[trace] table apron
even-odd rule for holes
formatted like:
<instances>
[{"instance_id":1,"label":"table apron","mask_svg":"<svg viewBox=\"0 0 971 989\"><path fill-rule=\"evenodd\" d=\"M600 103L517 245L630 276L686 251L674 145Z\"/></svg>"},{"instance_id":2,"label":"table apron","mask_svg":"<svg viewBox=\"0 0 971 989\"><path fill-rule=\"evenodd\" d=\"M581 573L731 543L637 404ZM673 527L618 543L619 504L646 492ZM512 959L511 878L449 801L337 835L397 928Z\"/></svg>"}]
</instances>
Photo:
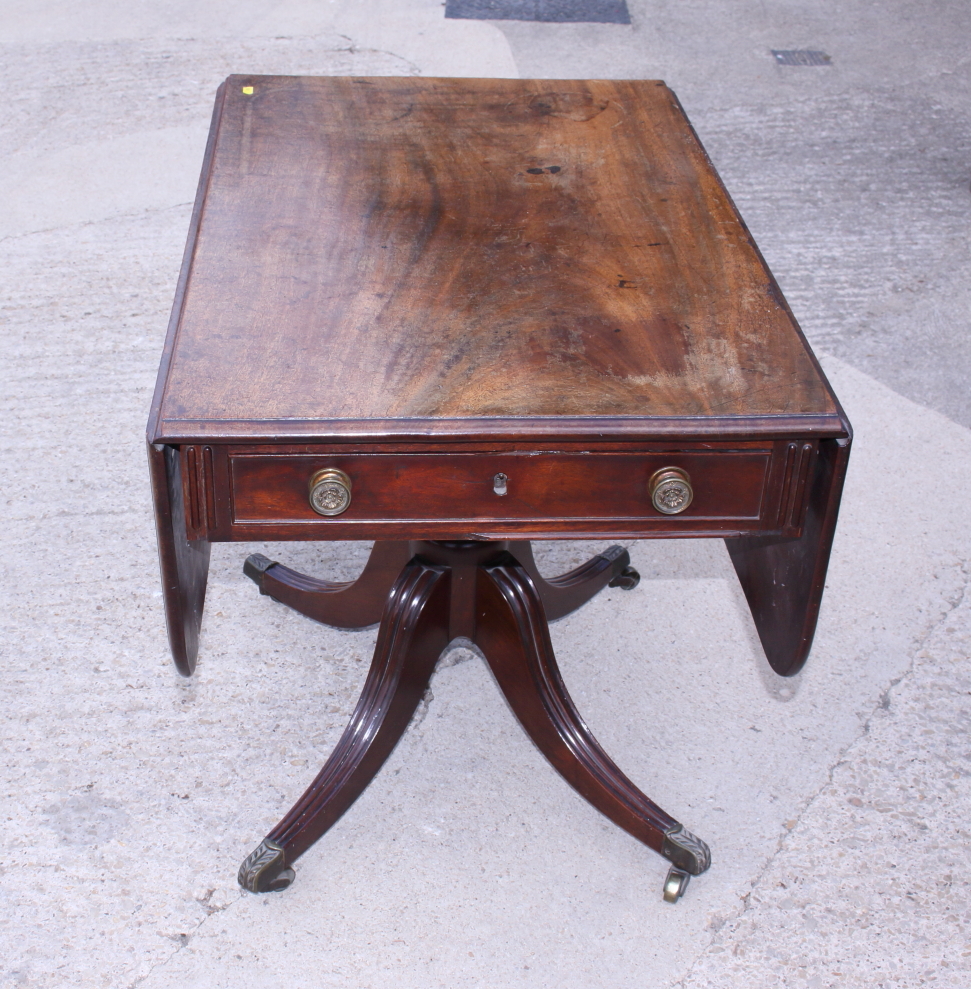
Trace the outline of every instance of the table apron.
<instances>
[{"instance_id":1,"label":"table apron","mask_svg":"<svg viewBox=\"0 0 971 989\"><path fill-rule=\"evenodd\" d=\"M672 449L593 452L535 450L397 453L307 449L272 451L214 445L190 445L181 448L187 537L212 541L425 539L584 538L722 537L747 534L800 536L806 500L806 480L819 443L813 440L714 445L709 443ZM325 467L344 472L351 482L351 504L338 516L322 516L310 506L309 480ZM689 476L694 495L688 508L677 515L663 515L651 502L650 480L658 470L677 467Z\"/></svg>"}]
</instances>

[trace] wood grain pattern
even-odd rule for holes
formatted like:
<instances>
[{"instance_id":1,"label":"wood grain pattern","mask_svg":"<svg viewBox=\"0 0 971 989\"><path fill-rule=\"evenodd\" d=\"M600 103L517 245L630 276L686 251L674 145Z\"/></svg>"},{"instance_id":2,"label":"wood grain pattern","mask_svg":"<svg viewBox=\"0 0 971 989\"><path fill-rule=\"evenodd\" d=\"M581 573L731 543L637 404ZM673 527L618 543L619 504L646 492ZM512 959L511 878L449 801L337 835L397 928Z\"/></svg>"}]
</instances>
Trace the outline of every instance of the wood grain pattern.
<instances>
[{"instance_id":1,"label":"wood grain pattern","mask_svg":"<svg viewBox=\"0 0 971 989\"><path fill-rule=\"evenodd\" d=\"M839 409L765 265L670 90L658 82L298 78L233 76L221 90L201 218L169 343L173 358L149 428L154 439L287 437L422 432L488 433L500 421L516 421L518 437L533 428L551 432L609 420L650 434L653 425L679 420L682 433L743 419L747 433L794 424L840 435Z\"/></svg>"},{"instance_id":2,"label":"wood grain pattern","mask_svg":"<svg viewBox=\"0 0 971 989\"><path fill-rule=\"evenodd\" d=\"M773 669L791 675L805 662L815 628L849 449L850 427L794 319L673 94L660 82L230 77L220 90L148 428L165 603L173 655L183 674L195 665L211 540L381 539L358 582L336 584L306 577L256 554L246 564L262 591L323 622L351 628L383 616L375 656L360 702L337 748L311 787L240 869L249 890L280 889L293 880L290 864L343 814L385 761L418 705L441 650L456 636L479 643L513 710L543 753L575 789L616 823L695 876L709 867L709 850L628 780L590 734L564 688L550 644L546 620L572 611L608 583L632 589L639 578L619 546L560 578L542 579L523 538L724 536ZM308 480L324 466L348 473L354 494L344 515L324 519L308 506ZM649 476L672 465L690 473L695 498L683 516L662 516L650 505Z\"/></svg>"},{"instance_id":3,"label":"wood grain pattern","mask_svg":"<svg viewBox=\"0 0 971 989\"><path fill-rule=\"evenodd\" d=\"M663 849L666 835L680 824L636 787L603 750L583 720L568 693L556 663L540 597L526 569L513 558L498 565L482 568L488 577L478 579L477 613L490 616L477 627L475 641L481 648L498 683L514 713L540 751L575 790L615 824L660 853Z\"/></svg>"},{"instance_id":4,"label":"wood grain pattern","mask_svg":"<svg viewBox=\"0 0 971 989\"><path fill-rule=\"evenodd\" d=\"M147 448L154 504L160 568L169 644L176 667L183 676L190 676L196 667L211 549L209 540L197 536L190 542L188 536L180 453L172 447L157 448L149 444Z\"/></svg>"},{"instance_id":5,"label":"wood grain pattern","mask_svg":"<svg viewBox=\"0 0 971 989\"><path fill-rule=\"evenodd\" d=\"M547 621L556 621L570 614L581 607L608 584L630 590L637 586L641 576L632 568L628 551L620 546L612 546L570 571L551 578L543 577L535 563L531 543L526 541L510 541L508 545L509 552L527 572L540 597ZM620 583L611 583L618 578L622 578Z\"/></svg>"},{"instance_id":6,"label":"wood grain pattern","mask_svg":"<svg viewBox=\"0 0 971 989\"><path fill-rule=\"evenodd\" d=\"M384 520L553 520L575 518L647 518L659 523L671 521L651 505L647 482L655 471L668 466L684 467L690 474L696 493L691 505L677 520L753 521L760 518L772 447L766 450L644 455L591 454L499 455L473 454L337 456L231 456L233 522L303 522L320 530L338 523ZM308 498L308 480L321 467L335 467L348 473L353 483L351 506L341 515L325 519L311 509ZM507 494L499 497L492 488L495 474L504 472L508 478Z\"/></svg>"},{"instance_id":7,"label":"wood grain pattern","mask_svg":"<svg viewBox=\"0 0 971 989\"><path fill-rule=\"evenodd\" d=\"M633 784L603 750L580 716L561 677L548 634L546 604L549 600L555 614L564 615L589 599L630 564L626 552L617 546L573 571L546 582L536 574L529 543L413 542L408 547L408 558L388 597L370 670L355 711L335 750L306 792L242 864L238 881L253 893L285 889L294 879L293 863L338 821L378 772L406 728L429 681L440 653L457 636L478 643L499 685L525 731L562 777L583 797L616 824L694 876L710 867L710 850ZM297 611L318 618L332 609L334 588L290 572L303 591L285 602ZM401 552L401 546L376 544L372 555L389 562ZM372 607L378 606L383 596L380 583L366 581ZM260 558L257 568L267 577L280 567Z\"/></svg>"},{"instance_id":8,"label":"wood grain pattern","mask_svg":"<svg viewBox=\"0 0 971 989\"><path fill-rule=\"evenodd\" d=\"M266 838L286 849L286 864L291 863L342 816L375 776L405 731L425 691L439 656L448 644L448 578L445 570L416 563L405 566L389 594L369 673L355 711L336 748L307 791Z\"/></svg>"},{"instance_id":9,"label":"wood grain pattern","mask_svg":"<svg viewBox=\"0 0 971 989\"><path fill-rule=\"evenodd\" d=\"M799 536L804 500L804 477L794 459L797 444L783 442L709 442L689 444L636 443L559 444L542 448L504 444L438 444L434 454L405 444L261 445L200 448L212 452L204 476L211 485L204 495L218 524L189 536L217 541L244 541L274 539L505 539L517 533L535 538L597 537L729 536L745 532ZM686 469L696 492L691 506L680 515L661 515L650 502L649 479L656 470L672 466ZM308 496L310 476L326 466L348 473L352 483L351 506L339 516L323 517L311 509ZM199 460L191 446L183 448L184 474ZM507 476L506 495L496 495L492 481L499 472Z\"/></svg>"},{"instance_id":10,"label":"wood grain pattern","mask_svg":"<svg viewBox=\"0 0 971 989\"><path fill-rule=\"evenodd\" d=\"M766 657L775 672L783 676L795 675L805 665L814 638L836 524L852 438L821 442L817 456L807 456L803 448L798 449L804 468L801 484L809 492L805 502L805 518L800 538L746 536L725 542L750 608Z\"/></svg>"},{"instance_id":11,"label":"wood grain pattern","mask_svg":"<svg viewBox=\"0 0 971 989\"><path fill-rule=\"evenodd\" d=\"M180 670L191 671L197 645L209 541L256 539L469 539L706 536L739 537L729 546L770 659L780 673L799 668L811 642L837 512L851 429L781 295L671 91L656 82L229 77L219 93L149 425L153 473L170 638ZM642 488L656 456L691 471L697 499L682 517L652 518ZM305 473L324 464L341 466L357 478L353 505L343 517L326 520L308 510ZM505 499L490 492L489 477L500 470L512 478Z\"/></svg>"},{"instance_id":12,"label":"wood grain pattern","mask_svg":"<svg viewBox=\"0 0 971 989\"><path fill-rule=\"evenodd\" d=\"M318 622L342 629L362 629L378 623L382 617L392 586L412 554L409 542L379 542L374 544L365 568L356 580L348 582L330 582L307 576L257 554L248 559L244 571L259 586L261 593Z\"/></svg>"}]
</instances>

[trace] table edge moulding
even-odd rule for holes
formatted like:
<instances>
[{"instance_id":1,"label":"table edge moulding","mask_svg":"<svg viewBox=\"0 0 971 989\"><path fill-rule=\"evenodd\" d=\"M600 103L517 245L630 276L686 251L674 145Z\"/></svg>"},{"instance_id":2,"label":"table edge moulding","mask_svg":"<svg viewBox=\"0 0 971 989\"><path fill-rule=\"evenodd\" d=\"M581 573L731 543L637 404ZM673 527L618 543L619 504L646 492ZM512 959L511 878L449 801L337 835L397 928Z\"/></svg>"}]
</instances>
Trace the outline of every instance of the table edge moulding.
<instances>
[{"instance_id":1,"label":"table edge moulding","mask_svg":"<svg viewBox=\"0 0 971 989\"><path fill-rule=\"evenodd\" d=\"M409 723L441 654L456 637L477 644L524 729L567 782L607 817L671 861L663 897L674 903L710 862L709 848L640 791L606 755L577 712L558 671L547 627L609 585L632 591L640 579L625 548L613 546L567 574L545 579L535 565L530 539L724 538L772 670L790 677L805 664L815 631L852 437L851 427L768 268L673 93L658 80L544 80L234 76L219 89L147 431L168 636L178 672L191 676L197 657L212 541L367 540L375 545L357 581L336 583L311 578L257 553L243 567L262 592L310 618L342 629L381 626L370 673L346 733L306 793L242 864L238 881L254 893L285 888L294 879L293 862L338 820L376 774Z\"/></svg>"}]
</instances>

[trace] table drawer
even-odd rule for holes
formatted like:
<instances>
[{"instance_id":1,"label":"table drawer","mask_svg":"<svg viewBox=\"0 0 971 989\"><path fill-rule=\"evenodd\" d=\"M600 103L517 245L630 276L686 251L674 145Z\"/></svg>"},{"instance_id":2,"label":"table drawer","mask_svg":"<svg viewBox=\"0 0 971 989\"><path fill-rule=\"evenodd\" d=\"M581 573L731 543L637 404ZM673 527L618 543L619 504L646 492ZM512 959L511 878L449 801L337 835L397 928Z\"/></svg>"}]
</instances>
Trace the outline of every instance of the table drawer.
<instances>
[{"instance_id":1,"label":"table drawer","mask_svg":"<svg viewBox=\"0 0 971 989\"><path fill-rule=\"evenodd\" d=\"M261 530L270 538L379 538L393 530L417 538L475 536L546 532L587 532L702 533L792 528L795 516L780 519L782 488L793 488L792 443L786 467L785 444L766 444L759 448L665 452L598 453L572 452L440 453L269 453L235 449L220 457L227 496L212 499L230 509L210 538L259 538ZM689 479L693 494L687 509L665 514L651 502L651 478L663 468L678 468ZM316 512L310 502L310 479L324 469L343 472L350 484L350 503L333 516Z\"/></svg>"}]
</instances>

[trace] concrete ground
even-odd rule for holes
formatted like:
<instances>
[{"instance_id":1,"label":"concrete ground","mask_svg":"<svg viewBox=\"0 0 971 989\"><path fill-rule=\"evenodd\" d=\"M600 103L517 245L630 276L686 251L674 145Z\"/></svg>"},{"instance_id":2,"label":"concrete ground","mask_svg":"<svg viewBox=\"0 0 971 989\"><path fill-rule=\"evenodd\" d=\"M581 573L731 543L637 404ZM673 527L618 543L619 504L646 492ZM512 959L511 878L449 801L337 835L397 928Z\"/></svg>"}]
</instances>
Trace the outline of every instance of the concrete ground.
<instances>
[{"instance_id":1,"label":"concrete ground","mask_svg":"<svg viewBox=\"0 0 971 989\"><path fill-rule=\"evenodd\" d=\"M631 26L445 20L438 0L282 0L278 2L1 0L4 95L0 229L5 406L0 485L4 515L3 774L0 862L0 985L15 987L197 987L342 989L824 987L967 989L971 982L971 672L971 502L969 65L970 7L955 0L817 3L630 0ZM351 576L367 547L342 544L215 547L200 666L191 681L176 676L166 650L142 436L215 88L228 72L665 78L679 95L822 360L858 431L816 644L805 673L784 682L770 673L721 542L640 542L630 550L645 579L634 592L608 591L552 631L566 680L591 726L631 778L713 847L713 866L675 907L660 901L664 862L593 812L549 769L518 728L478 656L457 648L441 659L430 699L379 777L341 822L297 864L297 881L285 893L256 897L235 886L237 865L313 777L343 728L362 682L375 634L326 631L259 596L240 566L254 548L319 575ZM540 549L541 566L564 570L603 544L560 543ZM824 49L829 67L777 67L769 49Z\"/></svg>"}]
</instances>

